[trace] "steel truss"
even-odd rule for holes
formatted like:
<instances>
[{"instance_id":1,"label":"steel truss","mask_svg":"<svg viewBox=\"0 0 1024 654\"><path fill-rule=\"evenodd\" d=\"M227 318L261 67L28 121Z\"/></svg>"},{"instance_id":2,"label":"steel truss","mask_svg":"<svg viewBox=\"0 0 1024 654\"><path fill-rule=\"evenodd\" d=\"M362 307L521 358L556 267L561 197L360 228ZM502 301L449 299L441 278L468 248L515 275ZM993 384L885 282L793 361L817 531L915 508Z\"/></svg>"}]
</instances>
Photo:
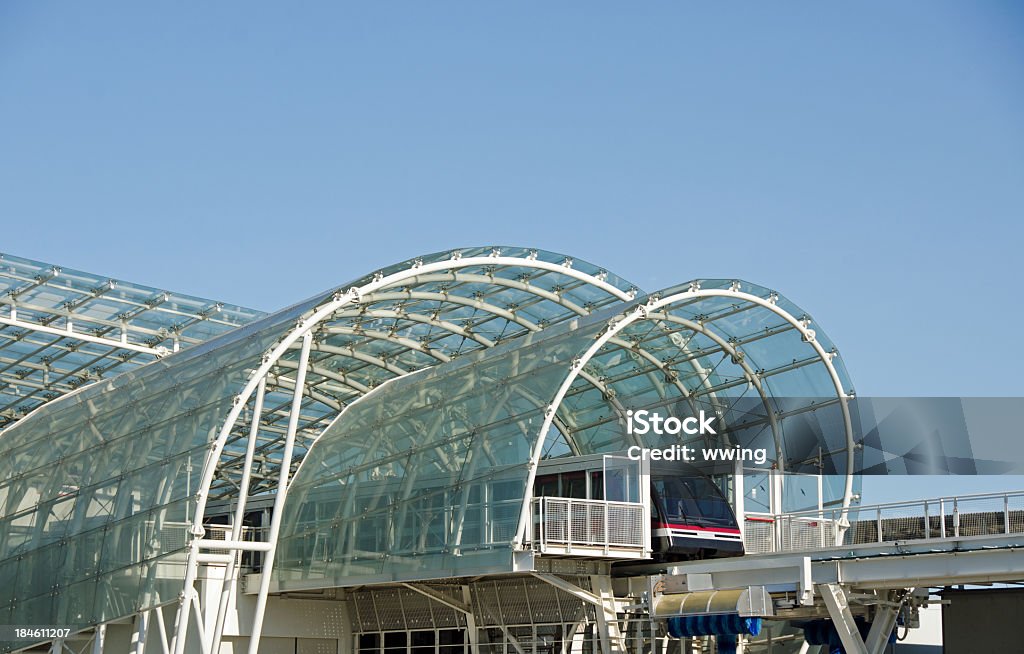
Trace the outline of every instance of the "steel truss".
<instances>
[{"instance_id":1,"label":"steel truss","mask_svg":"<svg viewBox=\"0 0 1024 654\"><path fill-rule=\"evenodd\" d=\"M129 283L0 253L0 429L51 400L82 388L95 380L109 377L214 337L263 316L261 312Z\"/></svg>"},{"instance_id":2,"label":"steel truss","mask_svg":"<svg viewBox=\"0 0 1024 654\"><path fill-rule=\"evenodd\" d=\"M224 463L221 453L236 430L244 407L257 395L250 419L245 457L230 459L242 466L235 520L237 526L250 490L252 458L258 438L259 424L267 380L275 380L273 370L283 364L295 373L295 379L286 385L292 396L287 429L279 438L284 444L279 463L274 511L267 541L259 544L265 557L249 649L250 654L256 654L270 585L276 541L293 466L292 457L303 397L308 371L320 367L309 358L313 351L349 357L399 376L411 371L392 362L347 348L333 349L315 339L333 333L357 333L368 338L386 340L427 354L434 360L444 360L425 346L417 347L397 334L335 325L334 321L347 318L407 320L427 324L489 348L496 343L454 323L433 316L373 307L380 300L425 300L453 302L451 293L440 294L415 291L412 287L418 279L436 279L438 275L453 282L463 281L458 270L476 266L512 266L558 273L592 285L626 303L632 294L563 264L493 254L487 257L466 257L418 265L341 293L303 320L268 355L238 397L206 460L201 488L209 488ZM852 493L853 439L845 391L832 362L835 353L826 352L816 341L806 322L778 307L774 302L736 289L726 290L696 288L642 305L608 328L578 361L573 363L546 416L533 450L523 509L513 544L520 548L525 540L534 473L545 446L544 436L557 421L558 407L578 377L593 383L605 398L612 396L601 380L584 370L587 362L606 344L641 352L641 356L664 374L666 370L662 361L634 343L616 337L626 326L643 319L662 325L673 325L708 336L722 352L740 362L747 382L756 389L768 409L768 397L761 383L765 373L758 373L746 363L735 345L713 332L706 321L700 323L670 314L671 305L713 297L724 297L770 310L803 336L832 377L846 422L849 470L844 506ZM194 585L200 563L216 563L204 555L205 549L232 550L229 572L235 573L239 553L258 544L240 541L233 532L231 542L204 540L202 522L209 493L200 491L182 599L172 642L172 654L183 654L189 614L199 601ZM528 331L540 331L540 326L478 298L453 301L505 319ZM204 640L206 654L222 639L223 612L232 579L230 575L220 599L214 633ZM779 431L768 410L780 460L784 458ZM301 338L302 346L298 360L284 359ZM487 283L513 284L509 280L485 275ZM706 375L702 381L708 394L716 392ZM689 399L693 391L681 386L680 395ZM622 405L614 406L614 413L622 416ZM401 292L382 290L405 285Z\"/></svg>"},{"instance_id":3,"label":"steel truss","mask_svg":"<svg viewBox=\"0 0 1024 654\"><path fill-rule=\"evenodd\" d=\"M475 337L464 327L432 317L391 310L374 310L368 306L377 301L376 292L404 284L412 285L423 279L443 279L454 282L477 282L513 286L532 292L537 286L492 275L459 275L459 269L477 267L516 267L539 273L554 273L593 286L619 301L629 301L633 295L595 276L572 269L571 260L558 264L532 258L504 257L496 251L486 257L463 257L456 252L450 260L424 264L415 262L409 269L381 277L363 286L336 293L333 299L302 320L266 357L237 398L207 458L200 489L209 489L225 461L221 458L226 445L236 429L243 410L261 387L266 396L267 379L272 379L273 371L301 338L303 344L298 361L287 366L296 370L296 378L291 385L292 398L279 466L274 511L267 541L262 543L265 560L249 648L250 654L257 653L276 550L276 541L293 466L292 455L315 334L331 334L331 321L340 318L397 318L425 323L474 341L484 347L494 346L493 342ZM189 615L194 609L198 612L199 597L194 586L200 564L209 560L205 556L210 549L233 551L231 563L226 562L233 574L237 567L237 556L245 549L254 547L255 543L239 541L233 531L231 542L204 540L203 519L209 492L200 490L192 529L194 537L189 548L183 595L179 606L171 648L172 654L183 654L188 631ZM240 525L239 516L244 515L246 500L251 491L251 468L265 399L257 398L251 414L236 511L235 525ZM359 353L350 348L329 353L349 357L399 376L410 371L388 361ZM210 638L201 638L202 651L207 654L222 637L223 608L228 600L223 592L219 602L215 631ZM488 312L478 297L472 306L493 316L517 318L506 311ZM548 301L554 298L564 307L565 301L556 293L547 291L538 294ZM401 345L412 345L389 334L388 339ZM526 329L530 329L521 317L512 321ZM401 294L400 299L417 299L410 293ZM314 348L319 352L327 351L321 342ZM373 337L378 334L359 331L360 335ZM585 316L586 308L572 306ZM443 294L446 303L452 296Z\"/></svg>"},{"instance_id":4,"label":"steel truss","mask_svg":"<svg viewBox=\"0 0 1024 654\"><path fill-rule=\"evenodd\" d=\"M298 322L266 355L250 376L212 442L204 464L191 527L183 585L172 630L167 630L161 608L136 613L133 654L142 654L151 620L158 624L162 654L183 654L190 631L197 634L202 654L219 651L230 593L235 591L242 552L259 551L264 558L249 647L250 654L257 654L283 511L293 474L321 430L350 404L387 381L477 349L490 348L519 335L543 330L549 322L527 317L527 309L540 302L559 306L566 316L586 316L609 302L631 303L637 291L607 283L604 273L593 274L574 269L570 258L559 264L529 256L504 256L497 249L487 256L463 256L455 251L449 260L413 263L407 268L337 293ZM599 426L563 423L558 410L564 400L592 387L610 411L608 420L622 419L626 410L613 388L614 381L588 369L588 363L605 346L625 350L649 367L640 371L666 402L681 398L695 408L698 397L716 403L721 392L741 382L758 393L774 438L778 463L785 466L784 445L765 381L774 371L757 370L743 357L743 345L786 330L796 330L813 349L814 356L793 366L823 363L833 381L846 424L848 463L844 507L852 494L853 440L846 394L832 360L836 353L822 349L806 319L787 313L772 300L738 290L702 289L696 284L690 290L640 305L609 325L580 359L567 366L565 379L550 406L531 452L529 478L513 546L524 546L535 469L547 446L546 436L553 425L573 449L572 431ZM595 605L605 652L622 651L610 589L567 589L558 577L540 575L540 580ZM724 337L715 330L715 321L755 307L766 309L781 319L780 327L742 337ZM275 491L273 518L263 541L243 541L241 525L249 496ZM643 343L619 336L628 325L648 320L662 337L670 336L683 355L669 364ZM232 523L223 540L208 538L204 522L208 500L218 497L237 497ZM735 308L694 320L672 313L673 308L714 296L734 300ZM195 586L202 566L223 567L226 581L217 599L201 597ZM742 381L720 381L700 361L716 352L730 358L742 371ZM482 286L497 294L506 288L531 294L535 299L517 307L505 306L478 289ZM439 310L423 312L405 303L428 303L472 314L452 319ZM568 289L588 287L608 301L577 303ZM713 348L690 348L677 332L702 335L713 343ZM134 345L121 335L116 342L131 352L156 355L163 353L149 345ZM203 601L216 603L213 630L203 626ZM673 366L681 364L691 367L697 386L686 386ZM412 323L430 328L427 336L415 339L401 333ZM536 282L548 275L571 282L547 288ZM361 348L354 339L387 344L390 349ZM65 330L35 324L39 333L58 331L67 339L72 321ZM496 274L505 268L524 271L513 279ZM443 290L420 290L418 285L444 283ZM341 346L331 340L338 335L350 339ZM102 649L103 625L94 637ZM496 337L484 336L489 328L499 332ZM464 344L452 349L452 337Z\"/></svg>"}]
</instances>

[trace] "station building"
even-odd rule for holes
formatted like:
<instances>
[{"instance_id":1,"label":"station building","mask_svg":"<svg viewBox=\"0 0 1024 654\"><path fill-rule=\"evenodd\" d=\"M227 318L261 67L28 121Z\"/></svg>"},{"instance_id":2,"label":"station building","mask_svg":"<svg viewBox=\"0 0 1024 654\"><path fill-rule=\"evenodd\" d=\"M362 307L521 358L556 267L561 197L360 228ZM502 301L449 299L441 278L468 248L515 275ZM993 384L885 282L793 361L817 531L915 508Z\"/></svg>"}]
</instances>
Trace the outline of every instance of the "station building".
<instances>
[{"instance_id":1,"label":"station building","mask_svg":"<svg viewBox=\"0 0 1024 654\"><path fill-rule=\"evenodd\" d=\"M712 574L665 578L675 564L696 561L726 566L749 555L793 549L801 537L842 544L859 489L852 385L835 346L808 313L777 292L742 280L696 279L649 294L605 269L565 255L522 248L461 248L402 261L271 314L122 282L10 256L0 258L0 384L0 624L59 630L4 640L6 650L183 654L219 652L330 654L559 654L706 651L807 651L802 632L777 614L789 595L769 586L709 587ZM763 461L650 462L626 457L631 446L668 449L677 445L766 451ZM716 433L636 436L626 429L627 413L643 410L677 416L715 416ZM679 617L697 613L654 601L675 588L675 604L706 600L700 615L747 619L746 627L680 627ZM804 509L840 512L842 519L804 521L781 537L774 516Z\"/></svg>"}]
</instances>

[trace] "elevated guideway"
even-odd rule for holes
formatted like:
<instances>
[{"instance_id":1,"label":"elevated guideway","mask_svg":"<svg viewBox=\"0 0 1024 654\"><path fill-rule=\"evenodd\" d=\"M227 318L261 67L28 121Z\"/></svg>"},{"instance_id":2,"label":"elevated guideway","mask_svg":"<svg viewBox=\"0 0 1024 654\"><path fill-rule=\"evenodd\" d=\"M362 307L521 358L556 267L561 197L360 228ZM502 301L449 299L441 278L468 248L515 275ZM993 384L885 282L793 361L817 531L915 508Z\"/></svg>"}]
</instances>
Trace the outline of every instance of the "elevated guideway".
<instances>
[{"instance_id":1,"label":"elevated guideway","mask_svg":"<svg viewBox=\"0 0 1024 654\"><path fill-rule=\"evenodd\" d=\"M919 608L927 603L931 588L1024 581L1024 491L997 494L975 495L768 516L748 516L744 537L750 554L739 558L681 563L669 567L666 573L649 578L650 613L654 619L707 614L718 596L746 589L744 597L769 594L772 601L755 610L749 602L735 610L740 616L795 621L800 625L829 619L848 653L881 653L900 615L902 624L913 627Z\"/></svg>"}]
</instances>

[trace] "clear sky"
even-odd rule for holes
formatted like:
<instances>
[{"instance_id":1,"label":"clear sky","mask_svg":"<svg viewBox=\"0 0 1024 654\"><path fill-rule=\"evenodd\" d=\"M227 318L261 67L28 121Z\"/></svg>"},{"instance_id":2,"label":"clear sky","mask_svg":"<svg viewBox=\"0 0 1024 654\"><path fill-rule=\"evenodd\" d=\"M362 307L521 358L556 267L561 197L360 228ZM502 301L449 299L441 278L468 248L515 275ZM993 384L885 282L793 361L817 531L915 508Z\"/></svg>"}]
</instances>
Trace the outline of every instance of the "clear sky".
<instances>
[{"instance_id":1,"label":"clear sky","mask_svg":"<svg viewBox=\"0 0 1024 654\"><path fill-rule=\"evenodd\" d=\"M741 7L722 3L256 3L63 3L11 1L0 4L0 251L268 310L415 254L463 245L508 243L561 251L604 265L649 291L694 277L738 277L772 286L806 307L837 342L861 395L1023 395L1020 274L1024 227L1024 5L1017 2L750 3Z\"/></svg>"}]
</instances>

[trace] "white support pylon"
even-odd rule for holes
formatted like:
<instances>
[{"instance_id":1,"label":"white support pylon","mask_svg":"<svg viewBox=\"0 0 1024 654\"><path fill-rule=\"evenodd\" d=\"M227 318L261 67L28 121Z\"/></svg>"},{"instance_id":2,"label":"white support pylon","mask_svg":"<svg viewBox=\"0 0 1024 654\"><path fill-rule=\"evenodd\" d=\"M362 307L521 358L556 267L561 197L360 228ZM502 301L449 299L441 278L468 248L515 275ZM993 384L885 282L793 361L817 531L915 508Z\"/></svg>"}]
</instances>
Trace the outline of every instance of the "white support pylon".
<instances>
[{"instance_id":1,"label":"white support pylon","mask_svg":"<svg viewBox=\"0 0 1024 654\"><path fill-rule=\"evenodd\" d=\"M590 577L593 593L601 600L595 611L600 635L600 641L604 654L625 654L626 650L625 640L619 625L615 604L615 600L610 577L602 575L593 575Z\"/></svg>"},{"instance_id":2,"label":"white support pylon","mask_svg":"<svg viewBox=\"0 0 1024 654\"><path fill-rule=\"evenodd\" d=\"M242 478L239 487L238 503L232 521L230 540L239 541L243 539L242 527L249 491L255 449L258 438L266 388L266 378L262 378L258 384L246 447ZM213 654L217 654L220 650L227 611L231 594L237 591L237 578L242 551L235 551L226 569L220 597L214 622L211 649Z\"/></svg>"},{"instance_id":3,"label":"white support pylon","mask_svg":"<svg viewBox=\"0 0 1024 654\"><path fill-rule=\"evenodd\" d=\"M149 611L148 610L136 614L134 630L132 634L131 649L132 654L144 654L147 635L148 633L148 625Z\"/></svg>"},{"instance_id":4,"label":"white support pylon","mask_svg":"<svg viewBox=\"0 0 1024 654\"><path fill-rule=\"evenodd\" d=\"M839 584L823 584L818 586L819 591L823 599L834 626L838 633L844 648L848 654L869 654L865 644L861 637L850 609L845 592Z\"/></svg>"},{"instance_id":5,"label":"white support pylon","mask_svg":"<svg viewBox=\"0 0 1024 654\"><path fill-rule=\"evenodd\" d=\"M888 643L888 639L894 628L902 603L896 601L897 596L895 591L890 591L887 595L887 603L879 607L875 614L866 642L866 648L870 654L881 654Z\"/></svg>"}]
</instances>

